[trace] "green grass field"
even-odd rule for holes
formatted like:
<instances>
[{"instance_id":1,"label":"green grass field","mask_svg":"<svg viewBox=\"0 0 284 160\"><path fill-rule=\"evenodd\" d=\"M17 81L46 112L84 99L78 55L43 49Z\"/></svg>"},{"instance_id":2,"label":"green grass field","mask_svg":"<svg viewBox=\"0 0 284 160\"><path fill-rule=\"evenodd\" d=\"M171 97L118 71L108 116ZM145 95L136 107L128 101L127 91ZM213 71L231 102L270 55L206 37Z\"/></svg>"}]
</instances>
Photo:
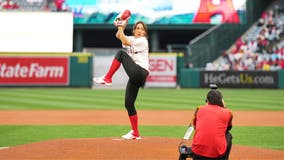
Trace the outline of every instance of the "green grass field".
<instances>
[{"instance_id":1,"label":"green grass field","mask_svg":"<svg viewBox=\"0 0 284 160\"><path fill-rule=\"evenodd\" d=\"M44 110L93 109L115 110L120 109L124 109L124 90L105 90L79 89L71 89L67 88L57 89L53 88L49 89L45 88L36 88L32 89L22 88L7 88L3 89L0 89L0 110ZM204 104L206 95L209 89L141 89L136 102L137 109L166 110L182 110L186 109L193 110L200 104ZM283 99L284 95L284 90L254 89L221 89L227 106L232 110L284 110L284 103Z\"/></svg>"},{"instance_id":2,"label":"green grass field","mask_svg":"<svg viewBox=\"0 0 284 160\"><path fill-rule=\"evenodd\" d=\"M124 110L124 90L105 90L82 88L1 88L0 91L0 110L68 110L72 109L91 110L101 109L106 110ZM107 137L113 137L122 134L128 130L129 126L69 126L50 125L46 126L16 125L2 125L0 128L0 147L17 145L50 139L67 138L84 138ZM199 105L204 103L206 94L209 89L141 89L138 96L136 106L138 110L193 110ZM284 90L258 89L219 89L222 91L227 107L233 110L269 110L284 111ZM232 131L234 138L232 143L236 144L283 150L284 150L284 127L256 127L252 126L246 127L234 126ZM181 138L185 132L186 126L140 126L141 133L145 136L155 136Z\"/></svg>"}]
</instances>

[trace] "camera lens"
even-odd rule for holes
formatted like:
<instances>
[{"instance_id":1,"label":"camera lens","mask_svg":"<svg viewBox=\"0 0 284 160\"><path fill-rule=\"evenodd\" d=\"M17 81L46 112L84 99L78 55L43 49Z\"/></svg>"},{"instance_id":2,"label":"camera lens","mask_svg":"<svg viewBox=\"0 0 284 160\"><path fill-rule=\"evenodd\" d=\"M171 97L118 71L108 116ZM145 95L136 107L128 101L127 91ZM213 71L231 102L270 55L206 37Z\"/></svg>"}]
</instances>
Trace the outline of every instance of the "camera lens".
<instances>
[{"instance_id":1,"label":"camera lens","mask_svg":"<svg viewBox=\"0 0 284 160\"><path fill-rule=\"evenodd\" d=\"M208 86L212 89L217 89L218 88L216 84L211 84Z\"/></svg>"}]
</instances>

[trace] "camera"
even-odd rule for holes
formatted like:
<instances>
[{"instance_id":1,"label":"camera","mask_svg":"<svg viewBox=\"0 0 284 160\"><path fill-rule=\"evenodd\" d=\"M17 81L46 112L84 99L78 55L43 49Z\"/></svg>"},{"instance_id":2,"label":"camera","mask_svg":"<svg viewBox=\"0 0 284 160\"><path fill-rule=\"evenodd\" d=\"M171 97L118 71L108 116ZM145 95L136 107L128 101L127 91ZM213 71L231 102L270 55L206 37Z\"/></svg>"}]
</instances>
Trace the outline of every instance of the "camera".
<instances>
[{"instance_id":1,"label":"camera","mask_svg":"<svg viewBox=\"0 0 284 160\"><path fill-rule=\"evenodd\" d=\"M210 84L209 87L213 90L217 90L218 88L217 84Z\"/></svg>"},{"instance_id":2,"label":"camera","mask_svg":"<svg viewBox=\"0 0 284 160\"><path fill-rule=\"evenodd\" d=\"M210 89L213 90L217 90L218 88L217 84L216 84L210 83L212 84L209 84ZM206 99L205 102L208 103L208 99ZM207 98L208 98L208 97L207 96Z\"/></svg>"},{"instance_id":3,"label":"camera","mask_svg":"<svg viewBox=\"0 0 284 160\"><path fill-rule=\"evenodd\" d=\"M186 158L191 158L192 156L192 151L190 147L188 147L184 144L182 145L180 145L179 148L179 154L180 152L179 159L177 160L186 160Z\"/></svg>"}]
</instances>

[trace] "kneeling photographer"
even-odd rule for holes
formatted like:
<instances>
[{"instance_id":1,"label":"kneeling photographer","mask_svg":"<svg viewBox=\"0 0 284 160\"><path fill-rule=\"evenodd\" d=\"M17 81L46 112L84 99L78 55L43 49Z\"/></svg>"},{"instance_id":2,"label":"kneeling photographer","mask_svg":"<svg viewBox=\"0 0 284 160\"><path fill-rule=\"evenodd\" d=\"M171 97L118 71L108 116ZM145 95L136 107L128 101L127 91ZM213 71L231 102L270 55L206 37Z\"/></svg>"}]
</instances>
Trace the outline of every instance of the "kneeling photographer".
<instances>
[{"instance_id":1,"label":"kneeling photographer","mask_svg":"<svg viewBox=\"0 0 284 160\"><path fill-rule=\"evenodd\" d=\"M184 160L190 156L193 160L228 160L232 144L232 136L230 132L232 126L232 122L233 116L231 112L225 105L222 94L221 92L217 90L217 85L210 85L211 90L207 93L206 100L206 104L197 108L195 112L192 124L195 130L191 147L184 146L179 146L179 154L180 152L179 160Z\"/></svg>"}]
</instances>

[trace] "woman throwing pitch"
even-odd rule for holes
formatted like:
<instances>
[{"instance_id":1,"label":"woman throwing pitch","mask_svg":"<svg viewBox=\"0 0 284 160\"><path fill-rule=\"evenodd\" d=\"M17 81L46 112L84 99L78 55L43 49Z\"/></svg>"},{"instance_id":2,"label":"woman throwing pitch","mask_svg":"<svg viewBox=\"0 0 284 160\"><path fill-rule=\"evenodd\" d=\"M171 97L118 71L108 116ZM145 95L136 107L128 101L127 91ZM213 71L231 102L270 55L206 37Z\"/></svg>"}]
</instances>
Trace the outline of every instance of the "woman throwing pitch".
<instances>
[{"instance_id":1,"label":"woman throwing pitch","mask_svg":"<svg viewBox=\"0 0 284 160\"><path fill-rule=\"evenodd\" d=\"M121 41L122 45L125 50L119 50L116 55L106 75L102 77L92 79L96 82L105 85L112 85L112 77L122 64L126 72L129 77L126 88L125 97L125 106L128 114L132 129L126 134L121 137L124 139L141 139L138 128L138 117L137 112L135 108L135 103L138 93L140 87L143 86L149 73L149 64L148 51L149 53L147 27L145 23L141 21L136 22L133 28L132 36L127 36L124 34L124 30L127 24L128 19L124 20L117 19L114 24L118 29L116 35L117 38Z\"/></svg>"}]
</instances>

